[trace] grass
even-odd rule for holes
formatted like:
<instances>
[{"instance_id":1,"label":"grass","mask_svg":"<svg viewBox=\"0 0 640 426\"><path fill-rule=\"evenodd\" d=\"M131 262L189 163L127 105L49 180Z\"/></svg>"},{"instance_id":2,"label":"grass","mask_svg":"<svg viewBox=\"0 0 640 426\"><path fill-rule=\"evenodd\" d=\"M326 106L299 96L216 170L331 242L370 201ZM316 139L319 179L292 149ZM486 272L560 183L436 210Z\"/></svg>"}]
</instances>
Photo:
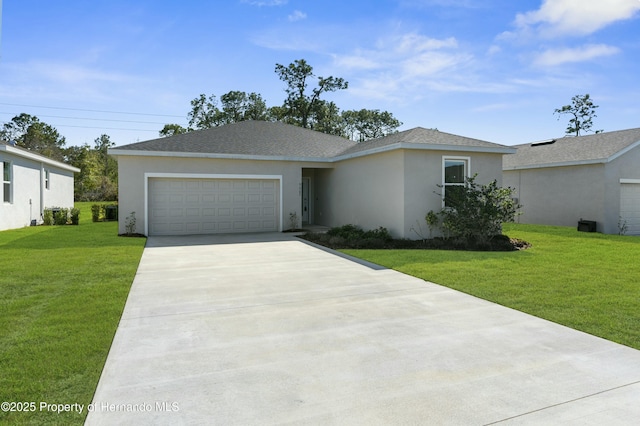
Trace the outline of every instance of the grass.
<instances>
[{"instance_id":1,"label":"grass","mask_svg":"<svg viewBox=\"0 0 640 426\"><path fill-rule=\"evenodd\" d=\"M473 252L430 250L342 250L348 254L518 310L640 350L640 238L636 237L577 232L576 228L511 224L506 224L504 230L506 235L528 241L533 247L519 252Z\"/></svg>"},{"instance_id":2,"label":"grass","mask_svg":"<svg viewBox=\"0 0 640 426\"><path fill-rule=\"evenodd\" d=\"M0 424L83 424L87 408L92 399L145 244L145 238L126 238L117 236L117 222L91 222L91 203L76 203L81 210L79 226L40 226L0 232L0 290L0 401L37 403L35 412L0 412ZM40 402L55 404L81 404L85 406L84 413L55 413L40 409Z\"/></svg>"}]
</instances>

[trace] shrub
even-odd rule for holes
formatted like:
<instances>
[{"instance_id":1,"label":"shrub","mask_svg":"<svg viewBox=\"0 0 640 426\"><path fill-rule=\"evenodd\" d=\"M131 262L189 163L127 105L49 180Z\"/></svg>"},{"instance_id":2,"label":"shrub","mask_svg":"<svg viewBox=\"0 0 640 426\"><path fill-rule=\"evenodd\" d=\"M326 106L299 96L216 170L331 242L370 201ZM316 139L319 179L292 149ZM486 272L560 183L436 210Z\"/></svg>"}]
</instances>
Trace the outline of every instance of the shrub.
<instances>
[{"instance_id":1,"label":"shrub","mask_svg":"<svg viewBox=\"0 0 640 426\"><path fill-rule=\"evenodd\" d=\"M494 236L502 234L502 223L514 221L517 211L521 206L514 202L512 188L499 188L495 180L485 185L476 184L475 177L466 178L465 185L447 195L447 205L439 214L442 218L442 227L453 237L461 238L478 246L484 247Z\"/></svg>"},{"instance_id":2,"label":"shrub","mask_svg":"<svg viewBox=\"0 0 640 426\"><path fill-rule=\"evenodd\" d=\"M79 221L80 209L75 207L70 210L70 216L71 224L74 225L79 225Z\"/></svg>"},{"instance_id":3,"label":"shrub","mask_svg":"<svg viewBox=\"0 0 640 426\"><path fill-rule=\"evenodd\" d=\"M50 209L45 209L43 213L43 225L48 226L49 226L53 225L54 221L53 220L53 211Z\"/></svg>"},{"instance_id":4,"label":"shrub","mask_svg":"<svg viewBox=\"0 0 640 426\"><path fill-rule=\"evenodd\" d=\"M97 204L93 204L91 207L92 219L93 222L97 222L100 221L102 210L102 206Z\"/></svg>"},{"instance_id":5,"label":"shrub","mask_svg":"<svg viewBox=\"0 0 640 426\"><path fill-rule=\"evenodd\" d=\"M53 216L55 225L66 225L68 221L69 209L65 208L60 208Z\"/></svg>"},{"instance_id":6,"label":"shrub","mask_svg":"<svg viewBox=\"0 0 640 426\"><path fill-rule=\"evenodd\" d=\"M136 229L136 220L135 213L136 212L132 211L129 216L126 217L125 222L125 230L127 235L132 235L135 233Z\"/></svg>"}]
</instances>

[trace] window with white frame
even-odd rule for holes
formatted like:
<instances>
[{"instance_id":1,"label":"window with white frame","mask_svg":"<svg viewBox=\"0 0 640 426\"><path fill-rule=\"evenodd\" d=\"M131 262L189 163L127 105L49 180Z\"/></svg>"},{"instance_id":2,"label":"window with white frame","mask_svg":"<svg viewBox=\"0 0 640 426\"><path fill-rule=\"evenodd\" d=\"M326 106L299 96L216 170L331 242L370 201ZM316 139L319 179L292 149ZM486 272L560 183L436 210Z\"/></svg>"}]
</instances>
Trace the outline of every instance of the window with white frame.
<instances>
[{"instance_id":1,"label":"window with white frame","mask_svg":"<svg viewBox=\"0 0 640 426\"><path fill-rule=\"evenodd\" d=\"M12 166L11 162L4 161L3 164L3 201L6 203L12 203Z\"/></svg>"},{"instance_id":2,"label":"window with white frame","mask_svg":"<svg viewBox=\"0 0 640 426\"><path fill-rule=\"evenodd\" d=\"M469 175L469 167L470 159L467 157L443 157L443 205L446 207L450 205L450 200L460 194L465 187L466 179Z\"/></svg>"},{"instance_id":3,"label":"window with white frame","mask_svg":"<svg viewBox=\"0 0 640 426\"><path fill-rule=\"evenodd\" d=\"M50 172L49 170L45 170L44 176L45 184L45 189L50 189Z\"/></svg>"}]
</instances>

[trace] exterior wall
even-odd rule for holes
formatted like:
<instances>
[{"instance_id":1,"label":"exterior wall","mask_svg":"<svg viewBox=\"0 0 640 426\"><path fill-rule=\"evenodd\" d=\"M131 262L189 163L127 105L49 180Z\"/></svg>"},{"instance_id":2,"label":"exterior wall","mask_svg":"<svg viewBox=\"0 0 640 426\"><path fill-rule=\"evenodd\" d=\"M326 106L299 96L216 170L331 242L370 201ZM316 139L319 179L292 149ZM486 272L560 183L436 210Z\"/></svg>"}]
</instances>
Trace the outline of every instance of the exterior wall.
<instances>
[{"instance_id":1,"label":"exterior wall","mask_svg":"<svg viewBox=\"0 0 640 426\"><path fill-rule=\"evenodd\" d=\"M33 218L41 224L43 208L54 207L72 208L74 203L73 196L73 185L74 179L73 172L41 162L4 152L0 152L0 164L6 161L12 162L12 187L13 194L12 203L3 203L4 198L0 195L0 230L12 229L29 226ZM50 170L50 189L45 189L44 178L44 170ZM3 185L0 189L0 193L3 193Z\"/></svg>"},{"instance_id":2,"label":"exterior wall","mask_svg":"<svg viewBox=\"0 0 640 426\"><path fill-rule=\"evenodd\" d=\"M205 174L254 175L274 175L281 176L282 209L281 213L283 229L288 229L288 221L290 213L295 213L301 219L301 184L303 167L329 167L325 164L305 163L286 161L269 161L193 158L128 156L119 155L118 159L119 181L119 233L125 233L126 217L132 212L136 212L136 232L143 233L146 225L145 208L144 202L145 198L145 173Z\"/></svg>"},{"instance_id":3,"label":"exterior wall","mask_svg":"<svg viewBox=\"0 0 640 426\"><path fill-rule=\"evenodd\" d=\"M518 170L507 170L503 172L504 185L515 188L517 196L522 207L522 215L517 217L517 221L521 223L563 226L577 226L580 219L597 221L598 232L609 229L609 225L605 226L606 221L605 212L605 166L601 164L555 167ZM618 209L619 207L619 190L618 192Z\"/></svg>"},{"instance_id":4,"label":"exterior wall","mask_svg":"<svg viewBox=\"0 0 640 426\"><path fill-rule=\"evenodd\" d=\"M497 179L498 186L502 186L502 154L493 154L438 151L428 151L406 150L404 154L405 167L404 184L405 199L404 226L403 234L405 238L418 239L421 227L423 236L429 237L429 232L425 217L428 211L438 212L443 208L442 189L437 186L443 184L443 157L465 157L469 159L469 176L477 174L476 183L485 184ZM439 232L434 230L433 236L439 236Z\"/></svg>"},{"instance_id":5,"label":"exterior wall","mask_svg":"<svg viewBox=\"0 0 640 426\"><path fill-rule=\"evenodd\" d=\"M443 183L443 156L468 157L470 162L469 175L478 174L477 182L484 184L496 179L502 185L502 154L492 154L461 152L410 150L398 150L341 161L333 170L316 171L316 223L330 227L348 224L358 225L365 229L372 229L382 226L387 228L394 237L414 239L420 238L419 234L415 232L421 225L423 234L428 237L428 229L425 219L426 214L429 210L440 211L442 207L441 189L437 186Z\"/></svg>"},{"instance_id":6,"label":"exterior wall","mask_svg":"<svg viewBox=\"0 0 640 426\"><path fill-rule=\"evenodd\" d=\"M401 150L344 160L336 164L333 170L316 170L316 190L315 219L317 224L333 227L348 224L358 225L365 229L372 229L381 226L385 227L395 236L404 236L404 192L403 188L404 156Z\"/></svg>"}]
</instances>

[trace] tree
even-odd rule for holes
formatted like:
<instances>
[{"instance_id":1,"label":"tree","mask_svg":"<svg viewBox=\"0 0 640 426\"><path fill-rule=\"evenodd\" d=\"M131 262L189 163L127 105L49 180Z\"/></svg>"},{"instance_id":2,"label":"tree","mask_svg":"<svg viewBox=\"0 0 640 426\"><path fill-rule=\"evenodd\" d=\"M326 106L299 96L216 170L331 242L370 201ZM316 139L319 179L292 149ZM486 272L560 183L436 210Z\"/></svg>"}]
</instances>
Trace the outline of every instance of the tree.
<instances>
[{"instance_id":1,"label":"tree","mask_svg":"<svg viewBox=\"0 0 640 426\"><path fill-rule=\"evenodd\" d=\"M3 128L0 132L0 137L9 141L15 141L17 146L30 150L56 160L60 161L64 161L64 154L63 150L66 143L65 138L61 136L55 128L41 121L37 117L24 113L22 113L12 118L12 120L4 124Z\"/></svg>"},{"instance_id":2,"label":"tree","mask_svg":"<svg viewBox=\"0 0 640 426\"><path fill-rule=\"evenodd\" d=\"M363 109L358 111L354 110L342 111L342 117L345 123L345 128L346 136L353 140L361 142L367 140L382 137L398 131L396 129L403 124L390 113L386 111Z\"/></svg>"},{"instance_id":3,"label":"tree","mask_svg":"<svg viewBox=\"0 0 640 426\"><path fill-rule=\"evenodd\" d=\"M348 111L341 112L339 107L333 102L321 99L323 94L348 88L348 82L341 78L331 77L316 77L313 73L313 69L303 58L285 66L277 63L275 70L281 80L288 84L285 90L287 96L282 105L269 107L260 94L253 92L231 91L218 98L214 95L201 94L191 101L192 110L188 114L188 127L184 128L177 124L168 124L159 132L160 136L171 136L195 130L200 130L246 120L277 121L312 129L325 133L362 141L387 135L394 132L403 124L387 111L372 110ZM317 79L317 85L312 87L313 79Z\"/></svg>"},{"instance_id":4,"label":"tree","mask_svg":"<svg viewBox=\"0 0 640 426\"><path fill-rule=\"evenodd\" d=\"M565 133L568 135L575 134L575 136L580 136L581 131L587 132L592 130L592 119L596 117L595 110L599 107L593 104L589 94L572 96L571 104L562 106L561 108L554 110L554 114L559 114L558 120L560 119L560 115L568 114L572 116L566 129ZM599 134L603 130L598 130L594 132Z\"/></svg>"},{"instance_id":5,"label":"tree","mask_svg":"<svg viewBox=\"0 0 640 426\"><path fill-rule=\"evenodd\" d=\"M253 92L248 94L241 91L230 91L220 97L219 103L215 95L207 96L203 94L191 101L192 111L188 114L189 122L189 129L184 129L177 125L166 125L161 132L161 136L172 136L177 131L183 133L192 129L200 130L219 126L231 123L249 120L256 120L267 121L271 119L270 111L261 95Z\"/></svg>"},{"instance_id":6,"label":"tree","mask_svg":"<svg viewBox=\"0 0 640 426\"><path fill-rule=\"evenodd\" d=\"M317 77L317 85L309 94L310 80L316 77L313 73L313 68L303 59L299 59L286 66L280 64L276 64L275 71L281 80L287 84L285 91L287 94L282 111L286 114L283 118L285 122L307 128L313 128L318 120L317 116L324 105L320 98L323 93L346 89L348 88L348 82L341 78L331 77Z\"/></svg>"},{"instance_id":7,"label":"tree","mask_svg":"<svg viewBox=\"0 0 640 426\"><path fill-rule=\"evenodd\" d=\"M173 136L179 134L183 134L187 132L188 130L178 124L172 124L174 123L170 124L166 124L159 132L160 137L168 137Z\"/></svg>"}]
</instances>

